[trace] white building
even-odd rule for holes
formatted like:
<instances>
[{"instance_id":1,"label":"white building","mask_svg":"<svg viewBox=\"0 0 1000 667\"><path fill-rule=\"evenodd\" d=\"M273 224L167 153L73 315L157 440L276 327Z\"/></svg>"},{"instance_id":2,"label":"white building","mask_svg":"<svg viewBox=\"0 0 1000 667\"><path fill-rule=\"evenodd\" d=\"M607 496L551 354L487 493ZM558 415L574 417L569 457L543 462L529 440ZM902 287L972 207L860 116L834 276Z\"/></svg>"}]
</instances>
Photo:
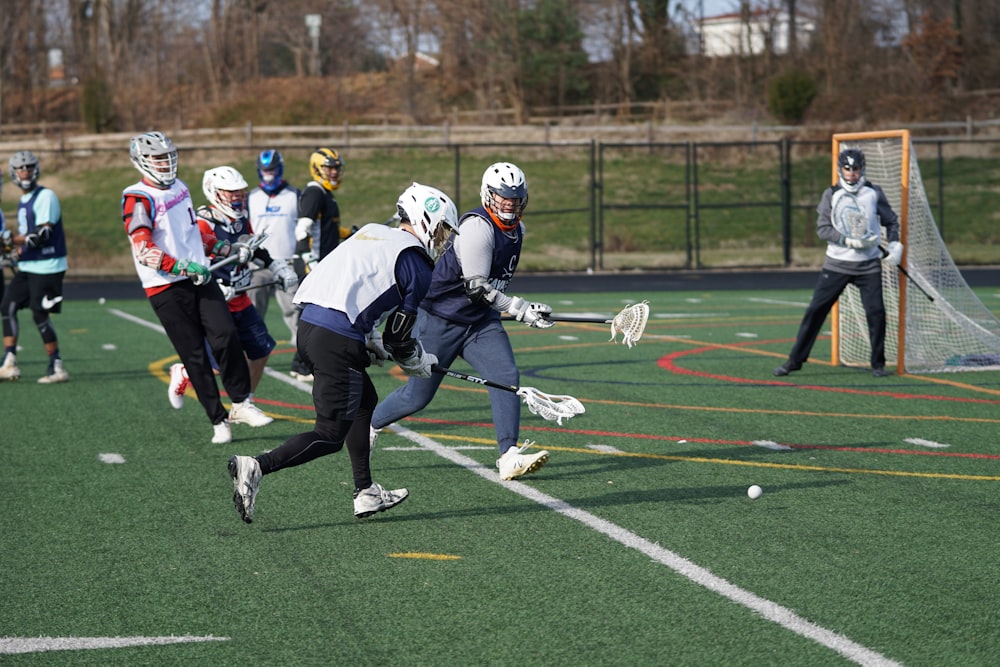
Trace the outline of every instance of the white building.
<instances>
[{"instance_id":1,"label":"white building","mask_svg":"<svg viewBox=\"0 0 1000 667\"><path fill-rule=\"evenodd\" d=\"M766 9L752 9L747 15L737 12L702 18L699 22L701 33L701 46L703 55L710 57L741 55L760 55L766 52L768 43L772 44L773 53L780 55L788 53L790 20L786 11L774 8ZM796 36L798 47L803 48L808 44L816 28L814 21L798 14L796 21Z\"/></svg>"}]
</instances>

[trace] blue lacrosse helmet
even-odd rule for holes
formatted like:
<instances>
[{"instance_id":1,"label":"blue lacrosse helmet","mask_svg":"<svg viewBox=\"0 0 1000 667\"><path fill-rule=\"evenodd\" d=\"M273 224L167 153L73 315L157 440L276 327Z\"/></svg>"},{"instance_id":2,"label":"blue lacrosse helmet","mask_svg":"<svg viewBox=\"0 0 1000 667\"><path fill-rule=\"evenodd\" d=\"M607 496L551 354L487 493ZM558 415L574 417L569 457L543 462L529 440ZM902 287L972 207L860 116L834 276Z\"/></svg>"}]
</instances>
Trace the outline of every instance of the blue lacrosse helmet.
<instances>
[{"instance_id":1,"label":"blue lacrosse helmet","mask_svg":"<svg viewBox=\"0 0 1000 667\"><path fill-rule=\"evenodd\" d=\"M280 188L283 182L283 176L284 164L282 156L279 151L273 149L269 149L261 152L258 157L257 162L257 172L261 189L267 193L272 194Z\"/></svg>"}]
</instances>

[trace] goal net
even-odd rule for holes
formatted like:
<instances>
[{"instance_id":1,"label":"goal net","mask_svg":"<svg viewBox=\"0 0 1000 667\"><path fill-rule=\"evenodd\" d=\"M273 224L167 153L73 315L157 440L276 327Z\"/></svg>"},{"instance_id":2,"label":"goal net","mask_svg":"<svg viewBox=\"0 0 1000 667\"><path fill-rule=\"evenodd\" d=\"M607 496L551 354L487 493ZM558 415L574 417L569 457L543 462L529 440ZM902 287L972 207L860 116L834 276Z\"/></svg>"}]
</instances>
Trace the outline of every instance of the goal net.
<instances>
[{"instance_id":1,"label":"goal net","mask_svg":"<svg viewBox=\"0 0 1000 667\"><path fill-rule=\"evenodd\" d=\"M907 130L884 132L837 134L833 137L833 181L837 182L837 156L845 148L858 148L865 154L865 178L881 187L899 217L904 254L900 268L883 261L883 291L887 315L886 352L887 365L897 365L897 372L923 373L949 371L1000 369L1000 322L969 287L955 265L934 221ZM859 293L855 286L849 285L832 312L833 364L868 366L870 362L870 346L866 320Z\"/></svg>"}]
</instances>

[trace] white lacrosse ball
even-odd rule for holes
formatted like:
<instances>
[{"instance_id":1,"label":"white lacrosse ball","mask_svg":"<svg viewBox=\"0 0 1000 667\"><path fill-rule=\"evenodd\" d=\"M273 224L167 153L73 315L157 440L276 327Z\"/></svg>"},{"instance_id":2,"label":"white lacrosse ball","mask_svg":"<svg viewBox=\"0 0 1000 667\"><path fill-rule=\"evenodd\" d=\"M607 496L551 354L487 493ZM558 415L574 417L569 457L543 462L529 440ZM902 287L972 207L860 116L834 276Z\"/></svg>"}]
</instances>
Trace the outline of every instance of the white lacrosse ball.
<instances>
[{"instance_id":1,"label":"white lacrosse ball","mask_svg":"<svg viewBox=\"0 0 1000 667\"><path fill-rule=\"evenodd\" d=\"M758 485L751 485L747 490L747 494L750 499L755 499L759 498L762 494L762 488Z\"/></svg>"}]
</instances>

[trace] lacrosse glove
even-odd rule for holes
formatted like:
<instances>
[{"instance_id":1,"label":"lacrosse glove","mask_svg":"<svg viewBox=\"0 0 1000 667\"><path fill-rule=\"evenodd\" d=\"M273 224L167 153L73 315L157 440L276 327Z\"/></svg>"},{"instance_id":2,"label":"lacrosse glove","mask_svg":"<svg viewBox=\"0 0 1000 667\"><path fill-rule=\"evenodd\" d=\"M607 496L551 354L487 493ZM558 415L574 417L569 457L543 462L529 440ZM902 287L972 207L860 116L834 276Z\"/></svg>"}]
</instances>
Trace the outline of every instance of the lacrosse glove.
<instances>
[{"instance_id":1,"label":"lacrosse glove","mask_svg":"<svg viewBox=\"0 0 1000 667\"><path fill-rule=\"evenodd\" d=\"M8 229L4 229L0 234L0 252L6 254L11 252L14 247L12 232Z\"/></svg>"},{"instance_id":2,"label":"lacrosse glove","mask_svg":"<svg viewBox=\"0 0 1000 667\"><path fill-rule=\"evenodd\" d=\"M268 267L275 277L279 282L279 286L282 291L288 292L295 289L299 282L298 277L294 269L286 262L282 260L274 260Z\"/></svg>"},{"instance_id":3,"label":"lacrosse glove","mask_svg":"<svg viewBox=\"0 0 1000 667\"><path fill-rule=\"evenodd\" d=\"M383 344L381 334L376 328L366 337L366 347L368 350L371 362L371 365L379 366L383 366L385 360L391 358Z\"/></svg>"},{"instance_id":4,"label":"lacrosse glove","mask_svg":"<svg viewBox=\"0 0 1000 667\"><path fill-rule=\"evenodd\" d=\"M230 284L226 284L221 281L217 281L224 298L227 302L233 299L236 295L236 291L234 286Z\"/></svg>"},{"instance_id":5,"label":"lacrosse glove","mask_svg":"<svg viewBox=\"0 0 1000 667\"><path fill-rule=\"evenodd\" d=\"M874 247L878 244L881 239L879 235L870 233L859 239L851 238L844 238L844 245L849 248L856 249L866 249Z\"/></svg>"},{"instance_id":6,"label":"lacrosse glove","mask_svg":"<svg viewBox=\"0 0 1000 667\"><path fill-rule=\"evenodd\" d=\"M185 276L191 279L192 283L197 286L203 285L207 283L211 280L211 273L208 268L190 260L186 259L182 259L176 261L169 273L176 275Z\"/></svg>"},{"instance_id":7,"label":"lacrosse glove","mask_svg":"<svg viewBox=\"0 0 1000 667\"><path fill-rule=\"evenodd\" d=\"M897 241L888 243L886 259L892 266L898 266L901 261L904 248L903 244Z\"/></svg>"},{"instance_id":8,"label":"lacrosse glove","mask_svg":"<svg viewBox=\"0 0 1000 667\"><path fill-rule=\"evenodd\" d=\"M521 298L514 296L507 310L515 319L535 328L547 328L552 327L554 323L546 318L551 315L551 307L544 303L528 302Z\"/></svg>"},{"instance_id":9,"label":"lacrosse glove","mask_svg":"<svg viewBox=\"0 0 1000 667\"><path fill-rule=\"evenodd\" d=\"M414 341L415 345L414 350L411 355L397 360L398 366L408 375L424 378L431 378L433 366L437 364L438 360L435 354L426 353L419 341Z\"/></svg>"}]
</instances>

